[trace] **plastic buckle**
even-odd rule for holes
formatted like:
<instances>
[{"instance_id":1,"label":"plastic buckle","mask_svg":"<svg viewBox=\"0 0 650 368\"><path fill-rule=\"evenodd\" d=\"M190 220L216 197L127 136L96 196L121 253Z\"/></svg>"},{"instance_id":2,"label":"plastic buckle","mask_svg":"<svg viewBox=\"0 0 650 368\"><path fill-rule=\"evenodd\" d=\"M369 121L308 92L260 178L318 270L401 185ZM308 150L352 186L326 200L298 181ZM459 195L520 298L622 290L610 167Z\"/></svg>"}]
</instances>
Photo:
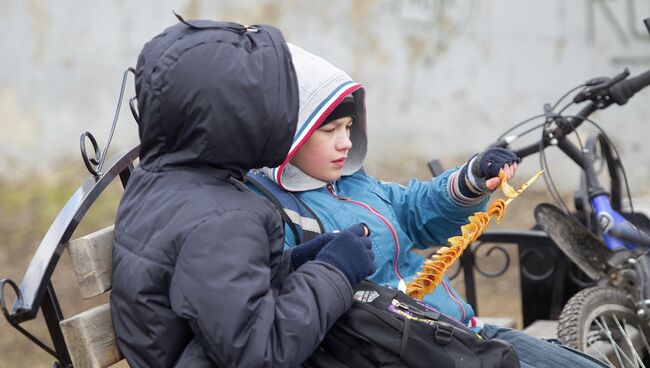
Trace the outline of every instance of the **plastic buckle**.
<instances>
[{"instance_id":1,"label":"plastic buckle","mask_svg":"<svg viewBox=\"0 0 650 368\"><path fill-rule=\"evenodd\" d=\"M440 345L445 346L450 343L453 336L453 332L454 327L446 323L438 322L434 335L435 342Z\"/></svg>"}]
</instances>

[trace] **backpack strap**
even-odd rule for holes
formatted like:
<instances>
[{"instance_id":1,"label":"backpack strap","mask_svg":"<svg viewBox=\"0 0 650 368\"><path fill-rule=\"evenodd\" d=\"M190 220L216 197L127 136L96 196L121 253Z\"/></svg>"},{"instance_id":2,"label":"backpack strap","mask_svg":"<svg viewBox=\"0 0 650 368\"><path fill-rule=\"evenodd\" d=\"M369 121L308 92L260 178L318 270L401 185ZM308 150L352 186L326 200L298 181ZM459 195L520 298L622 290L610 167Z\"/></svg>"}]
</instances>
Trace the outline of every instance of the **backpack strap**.
<instances>
[{"instance_id":1,"label":"backpack strap","mask_svg":"<svg viewBox=\"0 0 650 368\"><path fill-rule=\"evenodd\" d=\"M285 223L288 224L297 242L302 243L312 239L324 232L322 224L314 212L302 201L294 194L283 189L265 175L258 170L251 170L245 177L245 182L253 187L271 201L278 210Z\"/></svg>"}]
</instances>

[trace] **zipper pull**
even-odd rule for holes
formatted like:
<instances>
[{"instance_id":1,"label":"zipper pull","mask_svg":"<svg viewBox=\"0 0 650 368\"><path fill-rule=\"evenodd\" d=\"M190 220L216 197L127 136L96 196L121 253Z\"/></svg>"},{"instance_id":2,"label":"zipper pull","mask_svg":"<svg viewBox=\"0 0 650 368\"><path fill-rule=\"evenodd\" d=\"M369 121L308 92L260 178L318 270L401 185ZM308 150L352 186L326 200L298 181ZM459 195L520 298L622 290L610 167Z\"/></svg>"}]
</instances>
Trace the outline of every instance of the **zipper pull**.
<instances>
[{"instance_id":1,"label":"zipper pull","mask_svg":"<svg viewBox=\"0 0 650 368\"><path fill-rule=\"evenodd\" d=\"M433 310L429 310L427 309L423 310L399 301L397 299L393 299L390 303L394 306L400 308L413 314L414 315L437 321L440 317L440 312Z\"/></svg>"},{"instance_id":2,"label":"zipper pull","mask_svg":"<svg viewBox=\"0 0 650 368\"><path fill-rule=\"evenodd\" d=\"M338 195L333 183L328 183L326 188L332 195L338 199L343 200L347 200L350 198L346 198L348 197Z\"/></svg>"},{"instance_id":3,"label":"zipper pull","mask_svg":"<svg viewBox=\"0 0 650 368\"><path fill-rule=\"evenodd\" d=\"M403 303L402 303L396 299L392 299L391 302L392 305L396 307L398 307L409 310L409 306Z\"/></svg>"},{"instance_id":4,"label":"zipper pull","mask_svg":"<svg viewBox=\"0 0 650 368\"><path fill-rule=\"evenodd\" d=\"M328 183L327 185L327 189L332 195L333 193L333 195L338 197L338 196L334 187L332 183Z\"/></svg>"}]
</instances>

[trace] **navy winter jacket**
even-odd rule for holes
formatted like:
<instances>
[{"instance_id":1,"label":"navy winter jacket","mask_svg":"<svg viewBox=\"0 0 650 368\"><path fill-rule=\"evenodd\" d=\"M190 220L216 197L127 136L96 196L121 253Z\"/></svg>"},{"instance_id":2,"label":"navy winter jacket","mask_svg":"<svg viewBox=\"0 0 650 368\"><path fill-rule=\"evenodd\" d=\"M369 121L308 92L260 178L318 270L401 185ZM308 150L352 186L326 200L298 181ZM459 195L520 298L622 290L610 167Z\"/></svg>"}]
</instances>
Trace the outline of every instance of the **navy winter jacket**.
<instances>
[{"instance_id":1,"label":"navy winter jacket","mask_svg":"<svg viewBox=\"0 0 650 368\"><path fill-rule=\"evenodd\" d=\"M284 235L281 219L270 203L252 192L239 182L250 168L279 165L287 154L295 131L298 112L298 87L290 55L280 32L270 26L243 27L237 24L206 21L193 21L172 26L145 45L139 57L136 71L136 92L140 116L139 129L141 144L140 163L131 176L120 204L116 220L111 308L119 348L132 367L244 367L297 366L311 354L329 328L352 304L352 288L340 271L325 263L311 261L290 274L288 254L283 253Z\"/></svg>"}]
</instances>

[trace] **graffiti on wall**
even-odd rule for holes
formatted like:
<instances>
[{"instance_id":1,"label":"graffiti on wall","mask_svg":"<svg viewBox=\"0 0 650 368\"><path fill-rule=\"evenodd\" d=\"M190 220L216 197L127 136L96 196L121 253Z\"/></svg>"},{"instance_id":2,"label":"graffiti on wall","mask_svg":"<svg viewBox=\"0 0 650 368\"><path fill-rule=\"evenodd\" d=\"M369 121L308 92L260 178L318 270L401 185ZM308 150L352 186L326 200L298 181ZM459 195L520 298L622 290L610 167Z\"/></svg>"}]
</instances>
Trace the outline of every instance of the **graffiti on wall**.
<instances>
[{"instance_id":1,"label":"graffiti on wall","mask_svg":"<svg viewBox=\"0 0 650 368\"><path fill-rule=\"evenodd\" d=\"M621 1L599 0L587 0L586 38L591 45L596 44L601 37L615 37L621 46L620 52L610 58L612 63L629 65L640 64L650 64L650 56L647 52L647 47L650 43L650 36L640 20L650 16L650 0L629 0ZM640 53L640 46L645 46L646 53Z\"/></svg>"}]
</instances>

